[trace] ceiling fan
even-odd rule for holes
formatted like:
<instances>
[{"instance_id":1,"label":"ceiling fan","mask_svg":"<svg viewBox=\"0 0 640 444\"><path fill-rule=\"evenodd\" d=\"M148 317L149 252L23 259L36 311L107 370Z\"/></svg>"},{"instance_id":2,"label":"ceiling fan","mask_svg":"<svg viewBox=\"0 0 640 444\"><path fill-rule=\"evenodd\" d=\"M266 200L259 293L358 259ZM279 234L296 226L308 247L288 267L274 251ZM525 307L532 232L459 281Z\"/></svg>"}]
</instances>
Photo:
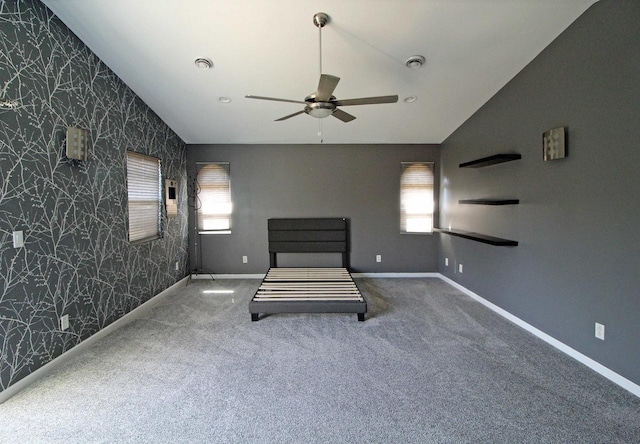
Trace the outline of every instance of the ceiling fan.
<instances>
[{"instance_id":1,"label":"ceiling fan","mask_svg":"<svg viewBox=\"0 0 640 444\"><path fill-rule=\"evenodd\" d=\"M331 75L322 73L322 29L328 22L329 18L327 14L323 13L318 13L313 16L313 23L319 29L320 51L320 78L317 91L309 95L302 101L251 95L245 96L246 98L264 100L302 104L305 105L304 109L289 115L276 119L276 121L283 121L295 116L305 113L317 118L323 118L332 116L346 123L355 119L356 117L338 108L340 106L366 105L371 104L397 103L398 99L397 95L384 96L339 100L332 94L341 78Z\"/></svg>"}]
</instances>

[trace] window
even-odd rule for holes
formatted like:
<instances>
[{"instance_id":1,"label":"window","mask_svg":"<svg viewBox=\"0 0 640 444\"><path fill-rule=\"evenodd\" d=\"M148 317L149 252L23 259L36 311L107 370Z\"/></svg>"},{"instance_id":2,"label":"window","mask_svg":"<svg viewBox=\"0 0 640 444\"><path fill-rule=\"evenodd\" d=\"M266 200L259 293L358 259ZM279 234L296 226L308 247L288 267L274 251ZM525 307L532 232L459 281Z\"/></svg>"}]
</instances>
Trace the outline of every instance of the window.
<instances>
[{"instance_id":1,"label":"window","mask_svg":"<svg viewBox=\"0 0 640 444\"><path fill-rule=\"evenodd\" d=\"M198 230L200 234L215 233L229 233L231 228L231 223L232 205L230 197L230 184L229 163L203 163L197 165L197 194L196 205Z\"/></svg>"},{"instance_id":2,"label":"window","mask_svg":"<svg viewBox=\"0 0 640 444\"><path fill-rule=\"evenodd\" d=\"M131 152L127 152L127 178L129 225L129 242L141 242L159 238L161 233L161 176L160 159Z\"/></svg>"},{"instance_id":3,"label":"window","mask_svg":"<svg viewBox=\"0 0 640 444\"><path fill-rule=\"evenodd\" d=\"M401 188L401 194L400 198L401 206L401 233L431 233L433 228L434 192L434 167L433 163L425 163L402 163Z\"/></svg>"}]
</instances>

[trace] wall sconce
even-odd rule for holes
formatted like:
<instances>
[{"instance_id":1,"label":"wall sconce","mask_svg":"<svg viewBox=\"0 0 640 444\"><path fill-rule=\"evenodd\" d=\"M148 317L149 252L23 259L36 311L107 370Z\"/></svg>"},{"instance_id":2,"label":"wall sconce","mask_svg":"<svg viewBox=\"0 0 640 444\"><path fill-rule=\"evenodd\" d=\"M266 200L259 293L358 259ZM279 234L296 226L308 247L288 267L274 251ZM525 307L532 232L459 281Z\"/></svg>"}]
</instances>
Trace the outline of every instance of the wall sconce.
<instances>
[{"instance_id":1,"label":"wall sconce","mask_svg":"<svg viewBox=\"0 0 640 444\"><path fill-rule=\"evenodd\" d=\"M568 152L567 139L567 127L560 127L558 128L550 129L543 134L543 160L546 161L561 159L567 157Z\"/></svg>"},{"instance_id":2,"label":"wall sconce","mask_svg":"<svg viewBox=\"0 0 640 444\"><path fill-rule=\"evenodd\" d=\"M73 127L67 127L66 148L66 158L86 161L88 156L88 132L89 131Z\"/></svg>"}]
</instances>

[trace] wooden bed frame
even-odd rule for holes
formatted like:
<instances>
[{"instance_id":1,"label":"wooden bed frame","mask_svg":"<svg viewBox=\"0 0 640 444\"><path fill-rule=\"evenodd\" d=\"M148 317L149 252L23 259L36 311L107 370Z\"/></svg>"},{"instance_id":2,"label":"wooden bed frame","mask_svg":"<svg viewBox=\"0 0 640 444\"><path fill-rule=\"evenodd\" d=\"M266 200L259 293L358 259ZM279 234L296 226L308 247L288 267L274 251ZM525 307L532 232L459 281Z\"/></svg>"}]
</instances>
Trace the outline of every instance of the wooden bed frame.
<instances>
[{"instance_id":1,"label":"wooden bed frame","mask_svg":"<svg viewBox=\"0 0 640 444\"><path fill-rule=\"evenodd\" d=\"M271 267L249 305L249 310L252 321L257 321L260 314L293 313L356 313L359 321L363 321L368 306L359 291L348 270L348 221L343 218L305 218L303 219L268 219L268 226L270 262ZM342 253L342 268L277 268L277 253Z\"/></svg>"}]
</instances>

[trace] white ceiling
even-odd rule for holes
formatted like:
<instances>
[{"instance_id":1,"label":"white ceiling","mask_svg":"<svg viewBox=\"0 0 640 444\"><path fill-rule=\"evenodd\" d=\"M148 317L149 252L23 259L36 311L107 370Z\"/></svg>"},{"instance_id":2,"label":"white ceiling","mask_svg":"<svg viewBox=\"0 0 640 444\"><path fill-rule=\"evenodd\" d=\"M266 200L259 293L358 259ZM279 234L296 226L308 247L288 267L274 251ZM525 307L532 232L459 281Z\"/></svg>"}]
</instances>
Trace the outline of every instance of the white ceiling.
<instances>
[{"instance_id":1,"label":"white ceiling","mask_svg":"<svg viewBox=\"0 0 640 444\"><path fill-rule=\"evenodd\" d=\"M596 0L198 0L44 0L45 4L187 143L319 143L320 121L324 143L440 143L497 92ZM399 103L344 107L358 119L346 124L335 118L317 119L305 114L278 123L273 120L302 109L303 105L245 99L246 94L301 100L316 89L319 77L319 37L311 18L318 12L326 12L331 20L322 30L323 72L342 78L333 95L340 99L398 94ZM409 70L404 61L417 53L428 59L422 69ZM198 56L212 59L215 68L201 71L193 62ZM417 96L415 103L404 103L404 97ZM229 104L219 102L221 95L233 99Z\"/></svg>"}]
</instances>

